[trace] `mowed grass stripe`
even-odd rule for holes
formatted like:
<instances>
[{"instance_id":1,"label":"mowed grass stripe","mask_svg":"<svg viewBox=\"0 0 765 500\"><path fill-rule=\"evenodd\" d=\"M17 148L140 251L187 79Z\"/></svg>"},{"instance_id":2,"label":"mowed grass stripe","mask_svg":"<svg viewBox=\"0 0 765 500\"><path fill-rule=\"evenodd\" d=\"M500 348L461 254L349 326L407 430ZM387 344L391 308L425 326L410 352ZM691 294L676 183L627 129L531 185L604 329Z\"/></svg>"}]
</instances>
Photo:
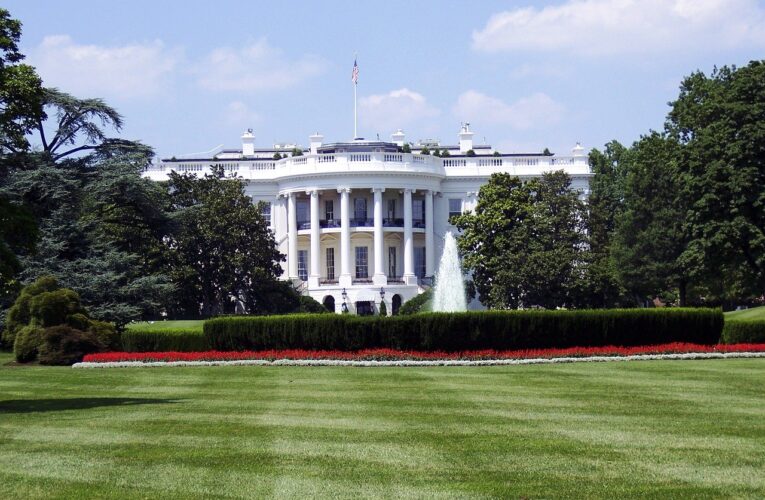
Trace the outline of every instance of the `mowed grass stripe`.
<instances>
[{"instance_id":1,"label":"mowed grass stripe","mask_svg":"<svg viewBox=\"0 0 765 500\"><path fill-rule=\"evenodd\" d=\"M489 496L739 496L762 497L765 491L759 471L765 466L765 395L762 386L765 364L760 359L522 367L398 369L300 368L208 368L147 370L133 369L86 372L54 368L0 368L0 464L0 494L3 498L103 496L108 498L143 497L362 496L478 497ZM8 400L22 400L9 409ZM79 398L80 404L65 404Z\"/></svg>"}]
</instances>

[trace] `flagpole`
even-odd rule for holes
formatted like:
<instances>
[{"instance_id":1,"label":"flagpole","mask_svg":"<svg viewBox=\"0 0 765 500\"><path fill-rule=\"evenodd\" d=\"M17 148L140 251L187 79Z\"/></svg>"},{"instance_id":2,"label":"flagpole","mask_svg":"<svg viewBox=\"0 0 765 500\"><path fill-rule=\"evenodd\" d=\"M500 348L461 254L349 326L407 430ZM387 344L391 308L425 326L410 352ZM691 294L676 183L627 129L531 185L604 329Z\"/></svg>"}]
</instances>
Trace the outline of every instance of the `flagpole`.
<instances>
[{"instance_id":1,"label":"flagpole","mask_svg":"<svg viewBox=\"0 0 765 500\"><path fill-rule=\"evenodd\" d=\"M354 83L354 137L352 138L356 139L357 137L357 83Z\"/></svg>"}]
</instances>

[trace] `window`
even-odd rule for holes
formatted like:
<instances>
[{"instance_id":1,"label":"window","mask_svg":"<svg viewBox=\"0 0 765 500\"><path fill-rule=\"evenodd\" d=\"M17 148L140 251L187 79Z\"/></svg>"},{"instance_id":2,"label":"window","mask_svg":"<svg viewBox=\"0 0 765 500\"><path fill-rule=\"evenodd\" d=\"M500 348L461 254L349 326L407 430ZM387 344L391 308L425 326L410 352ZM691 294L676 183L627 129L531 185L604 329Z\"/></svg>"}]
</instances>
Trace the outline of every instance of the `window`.
<instances>
[{"instance_id":1,"label":"window","mask_svg":"<svg viewBox=\"0 0 765 500\"><path fill-rule=\"evenodd\" d=\"M414 259L415 275L419 278L424 278L426 270L425 261L425 247L414 247Z\"/></svg>"},{"instance_id":2,"label":"window","mask_svg":"<svg viewBox=\"0 0 765 500\"><path fill-rule=\"evenodd\" d=\"M421 199L414 199L413 202L413 221L419 221L424 222L425 216L425 200Z\"/></svg>"},{"instance_id":3,"label":"window","mask_svg":"<svg viewBox=\"0 0 765 500\"><path fill-rule=\"evenodd\" d=\"M308 200L303 199L299 199L297 202L297 223L299 227L302 224L310 222L309 209L309 204Z\"/></svg>"},{"instance_id":4,"label":"window","mask_svg":"<svg viewBox=\"0 0 765 500\"><path fill-rule=\"evenodd\" d=\"M367 202L366 198L354 198L354 219L365 220L367 219Z\"/></svg>"},{"instance_id":5,"label":"window","mask_svg":"<svg viewBox=\"0 0 765 500\"><path fill-rule=\"evenodd\" d=\"M394 199L389 199L387 205L387 218L393 220L391 219L395 219L396 207L396 200Z\"/></svg>"},{"instance_id":6,"label":"window","mask_svg":"<svg viewBox=\"0 0 765 500\"><path fill-rule=\"evenodd\" d=\"M355 247L355 275L357 279L364 279L368 278L368 247L364 246L362 247Z\"/></svg>"},{"instance_id":7,"label":"window","mask_svg":"<svg viewBox=\"0 0 765 500\"><path fill-rule=\"evenodd\" d=\"M395 278L399 276L397 276L396 259L396 247L389 247L388 252L388 278Z\"/></svg>"},{"instance_id":8,"label":"window","mask_svg":"<svg viewBox=\"0 0 765 500\"><path fill-rule=\"evenodd\" d=\"M451 198L448 200L449 204L449 221L452 217L462 215L462 199Z\"/></svg>"},{"instance_id":9,"label":"window","mask_svg":"<svg viewBox=\"0 0 765 500\"><path fill-rule=\"evenodd\" d=\"M308 276L307 267L307 258L308 250L298 250L298 277L303 281L307 281Z\"/></svg>"},{"instance_id":10,"label":"window","mask_svg":"<svg viewBox=\"0 0 765 500\"><path fill-rule=\"evenodd\" d=\"M335 280L335 257L334 248L326 248L326 278L329 280Z\"/></svg>"},{"instance_id":11,"label":"window","mask_svg":"<svg viewBox=\"0 0 765 500\"><path fill-rule=\"evenodd\" d=\"M333 200L326 200L325 203L325 218L327 221L335 219L334 218L334 209L333 211L334 205Z\"/></svg>"},{"instance_id":12,"label":"window","mask_svg":"<svg viewBox=\"0 0 765 500\"><path fill-rule=\"evenodd\" d=\"M269 202L260 201L260 214L270 227L271 224L271 218L272 204Z\"/></svg>"}]
</instances>

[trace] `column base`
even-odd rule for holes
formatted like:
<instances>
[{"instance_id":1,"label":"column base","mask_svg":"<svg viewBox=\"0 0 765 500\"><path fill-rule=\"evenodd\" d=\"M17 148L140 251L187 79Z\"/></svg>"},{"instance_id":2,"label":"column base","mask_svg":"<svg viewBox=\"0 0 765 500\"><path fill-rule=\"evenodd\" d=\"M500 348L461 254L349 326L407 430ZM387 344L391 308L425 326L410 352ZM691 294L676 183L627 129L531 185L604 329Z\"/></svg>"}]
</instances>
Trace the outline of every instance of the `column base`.
<instances>
[{"instance_id":1,"label":"column base","mask_svg":"<svg viewBox=\"0 0 765 500\"><path fill-rule=\"evenodd\" d=\"M308 287L311 288L318 288L319 286L319 277L317 276L309 276L308 279Z\"/></svg>"},{"instance_id":2,"label":"column base","mask_svg":"<svg viewBox=\"0 0 765 500\"><path fill-rule=\"evenodd\" d=\"M405 275L402 277L405 284L408 285L417 285L418 281L417 277L413 274L409 275Z\"/></svg>"},{"instance_id":3,"label":"column base","mask_svg":"<svg viewBox=\"0 0 765 500\"><path fill-rule=\"evenodd\" d=\"M344 288L351 287L352 285L352 278L350 274L346 275L340 275L338 280L338 284L339 286Z\"/></svg>"},{"instance_id":4,"label":"column base","mask_svg":"<svg viewBox=\"0 0 765 500\"><path fill-rule=\"evenodd\" d=\"M376 285L383 286L387 285L387 276L383 274L375 274L373 277L373 284Z\"/></svg>"}]
</instances>

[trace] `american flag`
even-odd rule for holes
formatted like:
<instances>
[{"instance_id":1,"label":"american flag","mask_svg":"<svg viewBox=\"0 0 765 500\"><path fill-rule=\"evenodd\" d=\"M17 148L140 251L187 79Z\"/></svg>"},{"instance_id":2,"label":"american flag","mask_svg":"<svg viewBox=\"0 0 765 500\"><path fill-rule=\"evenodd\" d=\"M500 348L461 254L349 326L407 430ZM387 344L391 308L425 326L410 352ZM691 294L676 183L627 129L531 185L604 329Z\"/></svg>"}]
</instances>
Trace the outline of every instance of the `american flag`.
<instances>
[{"instance_id":1,"label":"american flag","mask_svg":"<svg viewBox=\"0 0 765 500\"><path fill-rule=\"evenodd\" d=\"M352 73L352 82L357 85L358 81L359 71L358 67L357 62L355 59L354 62Z\"/></svg>"}]
</instances>

